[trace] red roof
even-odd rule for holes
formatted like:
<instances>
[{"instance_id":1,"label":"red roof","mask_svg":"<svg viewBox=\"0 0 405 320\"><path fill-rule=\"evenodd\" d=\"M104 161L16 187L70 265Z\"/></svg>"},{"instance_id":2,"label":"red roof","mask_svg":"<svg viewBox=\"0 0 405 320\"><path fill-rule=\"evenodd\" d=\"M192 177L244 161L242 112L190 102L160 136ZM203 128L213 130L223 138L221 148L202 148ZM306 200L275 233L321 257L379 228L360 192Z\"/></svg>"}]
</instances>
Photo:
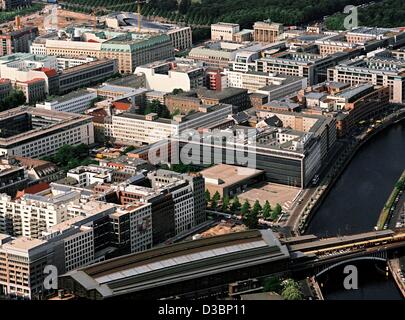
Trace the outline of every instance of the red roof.
<instances>
[{"instance_id":1,"label":"red roof","mask_svg":"<svg viewBox=\"0 0 405 320\"><path fill-rule=\"evenodd\" d=\"M41 183L36 184L26 188L24 190L20 191L18 191L16 195L16 199L22 198L21 197L25 194L35 194L43 191L49 189L50 186L49 183L45 182L41 182Z\"/></svg>"},{"instance_id":2,"label":"red roof","mask_svg":"<svg viewBox=\"0 0 405 320\"><path fill-rule=\"evenodd\" d=\"M126 102L122 102L116 101L117 102L113 102L112 104L115 108L119 110L126 111L130 109L131 105L131 104Z\"/></svg>"},{"instance_id":3,"label":"red roof","mask_svg":"<svg viewBox=\"0 0 405 320\"><path fill-rule=\"evenodd\" d=\"M42 67L41 68L33 69L36 71L41 71L45 73L49 78L49 76L53 77L51 76L55 76L57 75L57 71L54 69Z\"/></svg>"},{"instance_id":4,"label":"red roof","mask_svg":"<svg viewBox=\"0 0 405 320\"><path fill-rule=\"evenodd\" d=\"M93 39L89 39L87 42L95 43L99 43L100 42Z\"/></svg>"}]
</instances>

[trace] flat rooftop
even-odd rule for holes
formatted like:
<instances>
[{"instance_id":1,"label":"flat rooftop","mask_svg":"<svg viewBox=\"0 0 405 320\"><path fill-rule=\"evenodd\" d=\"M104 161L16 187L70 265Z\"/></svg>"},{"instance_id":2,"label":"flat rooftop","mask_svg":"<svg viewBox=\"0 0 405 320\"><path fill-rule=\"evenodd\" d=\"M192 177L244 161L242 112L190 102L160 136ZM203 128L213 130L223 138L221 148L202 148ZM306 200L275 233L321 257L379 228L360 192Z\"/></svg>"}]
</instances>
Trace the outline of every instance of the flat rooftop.
<instances>
[{"instance_id":1,"label":"flat rooftop","mask_svg":"<svg viewBox=\"0 0 405 320\"><path fill-rule=\"evenodd\" d=\"M225 164L219 164L201 171L202 176L206 179L205 182L207 184L213 184L218 185L222 187L227 187L250 178L256 177L264 172L263 170L259 170L251 168L241 167Z\"/></svg>"},{"instance_id":2,"label":"flat rooftop","mask_svg":"<svg viewBox=\"0 0 405 320\"><path fill-rule=\"evenodd\" d=\"M21 250L22 251L29 251L29 250L46 243L47 242L43 240L24 237L18 237L8 242L3 245L4 248Z\"/></svg>"},{"instance_id":3,"label":"flat rooftop","mask_svg":"<svg viewBox=\"0 0 405 320\"><path fill-rule=\"evenodd\" d=\"M27 131L6 137L0 139L0 146L6 148L9 146L26 140L35 138L59 130L61 130L66 127L86 121L90 122L92 118L91 116L77 114L43 109L32 107L23 106L20 107L1 112L0 113L0 121L10 120L11 121L17 117L27 115L45 119L49 122L49 124Z\"/></svg>"}]
</instances>

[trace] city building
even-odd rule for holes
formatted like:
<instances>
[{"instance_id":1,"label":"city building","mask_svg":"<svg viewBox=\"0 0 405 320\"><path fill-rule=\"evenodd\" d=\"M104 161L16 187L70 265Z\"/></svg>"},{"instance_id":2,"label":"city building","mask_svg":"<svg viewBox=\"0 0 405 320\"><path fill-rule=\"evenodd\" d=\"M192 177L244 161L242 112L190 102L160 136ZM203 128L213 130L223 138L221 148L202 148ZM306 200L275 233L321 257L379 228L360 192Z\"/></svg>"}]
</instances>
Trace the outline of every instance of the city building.
<instances>
[{"instance_id":1,"label":"city building","mask_svg":"<svg viewBox=\"0 0 405 320\"><path fill-rule=\"evenodd\" d=\"M182 51L192 47L192 32L191 27L185 26L180 26L173 24L163 23L147 20L144 16L141 22L141 32L147 34L164 34L170 37L173 47L178 51ZM129 32L134 32L138 31L138 17L134 13L128 12L110 13L105 19L105 23L107 27L117 30L125 30Z\"/></svg>"},{"instance_id":2,"label":"city building","mask_svg":"<svg viewBox=\"0 0 405 320\"><path fill-rule=\"evenodd\" d=\"M0 56L9 55L13 53L22 52L29 52L30 46L39 33L37 27L24 27L8 32L4 32L0 33ZM2 0L0 3L4 11L4 4L11 2L17 2L21 0L11 0L13 1L6 0ZM23 3L30 0L23 0Z\"/></svg>"},{"instance_id":3,"label":"city building","mask_svg":"<svg viewBox=\"0 0 405 320\"><path fill-rule=\"evenodd\" d=\"M0 78L0 100L2 100L9 95L9 94L12 89L12 87L11 80L7 79L4 79Z\"/></svg>"},{"instance_id":4,"label":"city building","mask_svg":"<svg viewBox=\"0 0 405 320\"><path fill-rule=\"evenodd\" d=\"M333 67L343 60L346 60L354 56L358 53L355 49L354 51L340 52L324 57L319 54L287 51L261 58L255 61L255 71L280 74L301 77L307 77L309 86L317 83L325 81L327 76L327 69Z\"/></svg>"},{"instance_id":5,"label":"city building","mask_svg":"<svg viewBox=\"0 0 405 320\"><path fill-rule=\"evenodd\" d=\"M74 67L91 62L97 60L96 58L92 57L85 57L87 56L81 57L61 57L57 56L56 58L58 71L59 71Z\"/></svg>"},{"instance_id":6,"label":"city building","mask_svg":"<svg viewBox=\"0 0 405 320\"><path fill-rule=\"evenodd\" d=\"M40 293L43 289L44 272L45 266L53 264L48 254L49 247L46 241L38 239L32 239L24 237L15 238L5 235L0 235L4 239L1 241L0 252L0 292L4 295L31 298Z\"/></svg>"},{"instance_id":7,"label":"city building","mask_svg":"<svg viewBox=\"0 0 405 320\"><path fill-rule=\"evenodd\" d=\"M174 94L168 94L165 99L165 104L170 112L180 111L182 113L186 114L192 111L198 111L202 106L206 105L229 104L233 105L237 109L243 110L249 107L249 101L248 92L246 89L234 88L225 88L222 90L210 90L202 87L196 90Z\"/></svg>"},{"instance_id":8,"label":"city building","mask_svg":"<svg viewBox=\"0 0 405 320\"><path fill-rule=\"evenodd\" d=\"M96 30L81 28L68 29L61 31L62 37L58 39L46 39L44 46L45 46L47 55L51 55L73 57L80 57L87 56L94 57L98 59L117 59L117 68L120 73L133 73L137 66L149 63L155 61L168 59L174 57L174 49L170 37L164 34L158 35L152 35L101 30ZM38 49L43 53L43 45Z\"/></svg>"},{"instance_id":9,"label":"city building","mask_svg":"<svg viewBox=\"0 0 405 320\"><path fill-rule=\"evenodd\" d=\"M236 280L246 280L246 273L251 278L264 277L268 275L288 268L290 257L287 246L281 243L275 234L269 229L266 230L253 230L183 242L153 249L146 252L121 257L112 261L106 261L97 265L81 268L60 276L60 286L80 299L89 299L98 300L119 298L134 299L160 299L172 297L190 297L190 293L194 293L200 290L200 294L205 295L214 287L223 290Z\"/></svg>"},{"instance_id":10,"label":"city building","mask_svg":"<svg viewBox=\"0 0 405 320\"><path fill-rule=\"evenodd\" d=\"M196 129L205 127L224 120L234 111L232 105L220 104L212 106L201 106L198 112L191 113L186 115L181 115L174 116L172 120L160 118L155 113L151 113L145 116L131 113L123 113L112 116L111 125L111 138L117 143L128 145L137 145L154 143L181 132L187 129Z\"/></svg>"},{"instance_id":11,"label":"city building","mask_svg":"<svg viewBox=\"0 0 405 320\"><path fill-rule=\"evenodd\" d=\"M70 113L52 111L31 107L21 107L5 111L0 113L0 155L18 156L38 158L53 154L62 146L66 144L75 145L83 143L88 145L94 143L94 139L93 124L89 116Z\"/></svg>"},{"instance_id":12,"label":"city building","mask_svg":"<svg viewBox=\"0 0 405 320\"><path fill-rule=\"evenodd\" d=\"M40 56L29 53L15 53L0 57L0 76L4 79L9 79L14 87L18 82L21 88L26 91L27 95L32 90L34 96L42 97L46 94L57 94L59 89L59 80L57 70L57 62L56 57ZM45 82L44 90L40 88L43 86L38 80L42 78ZM25 96L29 99L29 95Z\"/></svg>"},{"instance_id":13,"label":"city building","mask_svg":"<svg viewBox=\"0 0 405 320\"><path fill-rule=\"evenodd\" d=\"M80 166L70 170L67 173L67 178L74 179L76 182L75 186L82 187L86 187L94 184L111 183L113 179L113 175L114 169L92 165L87 166Z\"/></svg>"},{"instance_id":14,"label":"city building","mask_svg":"<svg viewBox=\"0 0 405 320\"><path fill-rule=\"evenodd\" d=\"M92 104L97 98L97 94L83 89L82 90L74 91L67 94L63 96L49 97L44 102L36 104L36 108L40 108L53 111L58 111L74 113L84 114L86 110L90 108Z\"/></svg>"},{"instance_id":15,"label":"city building","mask_svg":"<svg viewBox=\"0 0 405 320\"><path fill-rule=\"evenodd\" d=\"M405 100L405 61L396 59L377 57L373 57L369 58L362 58L354 59L342 62L335 66L328 69L328 81L348 83L352 86L367 83L376 85L389 87L390 93L390 101L396 103L403 103Z\"/></svg>"},{"instance_id":16,"label":"city building","mask_svg":"<svg viewBox=\"0 0 405 320\"><path fill-rule=\"evenodd\" d=\"M388 87L374 86L371 84L362 84L352 87L348 85L337 92L332 91L329 86L334 86L334 84L327 83L323 86L318 86L313 89L321 91L313 91L304 95L307 109L309 110L304 109L305 112L321 114L334 117L336 119L337 133L340 138L351 132L356 128L359 122L377 117L385 112L389 108L390 91Z\"/></svg>"},{"instance_id":17,"label":"city building","mask_svg":"<svg viewBox=\"0 0 405 320\"><path fill-rule=\"evenodd\" d=\"M108 59L104 58L99 60L90 62L70 68L63 70L59 75L59 94L63 94L73 90L79 89L79 88L96 84L114 75L118 72L117 64L117 60L113 59Z\"/></svg>"},{"instance_id":18,"label":"city building","mask_svg":"<svg viewBox=\"0 0 405 320\"><path fill-rule=\"evenodd\" d=\"M217 41L213 42L209 42L197 47L191 49L189 53L188 58L195 60L197 62L203 62L205 66L219 68L224 68L228 67L229 63L235 60L236 55L240 52L245 51L247 52L259 54L272 46L272 44L261 44L256 42L248 43L240 43L221 41Z\"/></svg>"},{"instance_id":19,"label":"city building","mask_svg":"<svg viewBox=\"0 0 405 320\"><path fill-rule=\"evenodd\" d=\"M204 177L206 190L208 190L211 196L212 197L217 191L223 200L225 196L230 198L242 192L247 189L247 187L259 181L263 180L264 173L263 170L259 170L251 168L241 167L224 164L219 164L203 170L199 173Z\"/></svg>"},{"instance_id":20,"label":"city building","mask_svg":"<svg viewBox=\"0 0 405 320\"><path fill-rule=\"evenodd\" d=\"M286 96L305 88L307 85L307 79L303 77L289 76L284 75L253 71L241 72L225 69L224 73L227 82L227 86L230 87L246 89L250 92L255 93L255 92L268 95L269 99L275 100Z\"/></svg>"},{"instance_id":21,"label":"city building","mask_svg":"<svg viewBox=\"0 0 405 320\"><path fill-rule=\"evenodd\" d=\"M240 31L240 27L239 24L230 23L218 22L220 23L212 24L211 27L211 40L214 41L234 41L234 35L238 33Z\"/></svg>"},{"instance_id":22,"label":"city building","mask_svg":"<svg viewBox=\"0 0 405 320\"><path fill-rule=\"evenodd\" d=\"M184 91L188 91L203 86L204 80L204 71L202 67L192 62L191 63L185 60L176 60L172 61L160 61L137 67L135 70L135 74L142 74L145 78L145 84L146 88L157 91L165 92L166 93L171 92L175 89L181 89Z\"/></svg>"},{"instance_id":23,"label":"city building","mask_svg":"<svg viewBox=\"0 0 405 320\"><path fill-rule=\"evenodd\" d=\"M13 158L1 157L0 160L0 194L4 193L12 197L16 195L17 191L23 189L27 186L29 182L27 170L23 167L19 161Z\"/></svg>"},{"instance_id":24,"label":"city building","mask_svg":"<svg viewBox=\"0 0 405 320\"><path fill-rule=\"evenodd\" d=\"M43 101L45 99L46 95L46 83L45 79L41 78L34 78L34 79L26 81L16 81L14 84L15 89L23 92L26 98L26 103L32 105L39 101Z\"/></svg>"},{"instance_id":25,"label":"city building","mask_svg":"<svg viewBox=\"0 0 405 320\"><path fill-rule=\"evenodd\" d=\"M20 157L16 156L15 158L18 162L20 166L24 167L27 172L30 184L49 183L61 179L65 174L62 170L57 167L54 163L47 161L43 160L24 157Z\"/></svg>"},{"instance_id":26,"label":"city building","mask_svg":"<svg viewBox=\"0 0 405 320\"><path fill-rule=\"evenodd\" d=\"M230 163L240 166L264 170L267 181L304 188L321 167L324 159L332 149L336 140L336 127L335 118L316 115L307 115L291 112L273 112L257 110L258 123L255 128L238 125L222 130L193 133L181 134L170 138L171 146L171 163L178 161L178 154L185 147L190 150L187 154L187 162L197 166L205 165L208 159L210 164Z\"/></svg>"}]
</instances>

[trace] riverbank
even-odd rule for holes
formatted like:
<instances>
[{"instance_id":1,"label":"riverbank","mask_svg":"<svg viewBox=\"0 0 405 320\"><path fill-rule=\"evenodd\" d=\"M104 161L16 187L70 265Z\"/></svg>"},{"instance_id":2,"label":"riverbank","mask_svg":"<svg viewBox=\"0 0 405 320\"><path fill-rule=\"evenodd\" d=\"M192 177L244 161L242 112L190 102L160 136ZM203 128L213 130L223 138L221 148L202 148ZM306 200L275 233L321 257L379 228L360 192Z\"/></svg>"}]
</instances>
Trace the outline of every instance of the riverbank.
<instances>
[{"instance_id":1,"label":"riverbank","mask_svg":"<svg viewBox=\"0 0 405 320\"><path fill-rule=\"evenodd\" d=\"M405 297L405 282L401 279L400 272L401 271L399 259L393 259L388 261L388 267L397 285L397 286L401 293L403 297L404 299Z\"/></svg>"},{"instance_id":2,"label":"riverbank","mask_svg":"<svg viewBox=\"0 0 405 320\"><path fill-rule=\"evenodd\" d=\"M369 130L360 135L353 141L351 146L349 146L348 152L339 168L332 177L328 176L322 182L321 180L322 189L316 190L315 196L311 197L311 205L310 210L306 210L302 215L298 226L298 230L294 230L298 234L302 234L306 232L313 218L328 194L351 162L359 150L371 139L389 127L405 120L405 108L396 111L382 120L381 124L380 124L372 130Z\"/></svg>"},{"instance_id":3,"label":"riverbank","mask_svg":"<svg viewBox=\"0 0 405 320\"><path fill-rule=\"evenodd\" d=\"M389 220L392 216L396 207L397 206L401 191L402 192L403 192L405 180L405 170L404 170L401 175L394 187L394 188L382 210L376 226L376 230L382 230L388 228L388 224Z\"/></svg>"}]
</instances>

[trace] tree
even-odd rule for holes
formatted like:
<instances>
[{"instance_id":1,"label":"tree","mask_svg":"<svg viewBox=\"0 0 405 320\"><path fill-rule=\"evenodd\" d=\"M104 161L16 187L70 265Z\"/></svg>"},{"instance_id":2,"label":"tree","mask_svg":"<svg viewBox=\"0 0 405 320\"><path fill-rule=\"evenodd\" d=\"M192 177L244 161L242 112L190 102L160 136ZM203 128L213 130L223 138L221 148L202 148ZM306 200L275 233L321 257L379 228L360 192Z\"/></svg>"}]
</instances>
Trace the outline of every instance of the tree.
<instances>
[{"instance_id":1,"label":"tree","mask_svg":"<svg viewBox=\"0 0 405 320\"><path fill-rule=\"evenodd\" d=\"M229 204L230 200L228 196L224 196L223 198L222 205L222 211L227 211Z\"/></svg>"},{"instance_id":2,"label":"tree","mask_svg":"<svg viewBox=\"0 0 405 320\"><path fill-rule=\"evenodd\" d=\"M189 9L191 5L191 0L181 0L179 4L178 9L181 14L185 14Z\"/></svg>"},{"instance_id":3,"label":"tree","mask_svg":"<svg viewBox=\"0 0 405 320\"><path fill-rule=\"evenodd\" d=\"M269 219L271 216L271 208L270 203L266 200L265 204L264 205L262 210L263 214L263 216L265 219Z\"/></svg>"},{"instance_id":4,"label":"tree","mask_svg":"<svg viewBox=\"0 0 405 320\"><path fill-rule=\"evenodd\" d=\"M161 104L162 103L158 100L152 100L151 102L147 102L144 112L145 115L152 113L156 113L158 116L158 117L170 119L170 112L166 106Z\"/></svg>"},{"instance_id":5,"label":"tree","mask_svg":"<svg viewBox=\"0 0 405 320\"><path fill-rule=\"evenodd\" d=\"M241 212L242 216L246 215L249 212L250 208L250 202L249 204L248 200L245 200L244 204L242 205Z\"/></svg>"},{"instance_id":6,"label":"tree","mask_svg":"<svg viewBox=\"0 0 405 320\"><path fill-rule=\"evenodd\" d=\"M262 208L259 201L257 200L256 200L253 206L253 209L252 210L256 212L258 215L262 209Z\"/></svg>"},{"instance_id":7,"label":"tree","mask_svg":"<svg viewBox=\"0 0 405 320\"><path fill-rule=\"evenodd\" d=\"M179 88L175 88L174 90L173 88L172 94L174 95L178 95L178 94L183 92L183 89Z\"/></svg>"},{"instance_id":8,"label":"tree","mask_svg":"<svg viewBox=\"0 0 405 320\"><path fill-rule=\"evenodd\" d=\"M284 299L289 300L302 300L303 296L299 284L292 279L288 279L282 282L282 284L283 290L282 288L281 294Z\"/></svg>"},{"instance_id":9,"label":"tree","mask_svg":"<svg viewBox=\"0 0 405 320\"><path fill-rule=\"evenodd\" d=\"M19 90L12 90L5 98L0 101L0 111L5 111L22 105L26 103L26 98L23 92Z\"/></svg>"},{"instance_id":10,"label":"tree","mask_svg":"<svg viewBox=\"0 0 405 320\"><path fill-rule=\"evenodd\" d=\"M250 229L256 229L258 226L258 218L261 208L260 204L258 200L256 200L252 210L246 212L246 214L244 214L244 222L246 226Z\"/></svg>"},{"instance_id":11,"label":"tree","mask_svg":"<svg viewBox=\"0 0 405 320\"><path fill-rule=\"evenodd\" d=\"M211 196L209 191L208 188L205 192L205 197L206 203L209 203L211 200Z\"/></svg>"},{"instance_id":12,"label":"tree","mask_svg":"<svg viewBox=\"0 0 405 320\"><path fill-rule=\"evenodd\" d=\"M220 195L218 191L216 191L213 196L211 202L211 206L212 208L216 208L219 200L220 200Z\"/></svg>"},{"instance_id":13,"label":"tree","mask_svg":"<svg viewBox=\"0 0 405 320\"><path fill-rule=\"evenodd\" d=\"M234 212L240 209L241 205L239 201L239 199L236 195L232 200L231 211Z\"/></svg>"},{"instance_id":14,"label":"tree","mask_svg":"<svg viewBox=\"0 0 405 320\"><path fill-rule=\"evenodd\" d=\"M280 215L282 212L282 208L279 203L277 203L272 212L271 218L273 221L277 220L277 219Z\"/></svg>"},{"instance_id":15,"label":"tree","mask_svg":"<svg viewBox=\"0 0 405 320\"><path fill-rule=\"evenodd\" d=\"M264 292L280 292L280 291L282 288L281 284L281 280L277 277L273 276L268 278L267 278L264 280L263 289Z\"/></svg>"}]
</instances>

